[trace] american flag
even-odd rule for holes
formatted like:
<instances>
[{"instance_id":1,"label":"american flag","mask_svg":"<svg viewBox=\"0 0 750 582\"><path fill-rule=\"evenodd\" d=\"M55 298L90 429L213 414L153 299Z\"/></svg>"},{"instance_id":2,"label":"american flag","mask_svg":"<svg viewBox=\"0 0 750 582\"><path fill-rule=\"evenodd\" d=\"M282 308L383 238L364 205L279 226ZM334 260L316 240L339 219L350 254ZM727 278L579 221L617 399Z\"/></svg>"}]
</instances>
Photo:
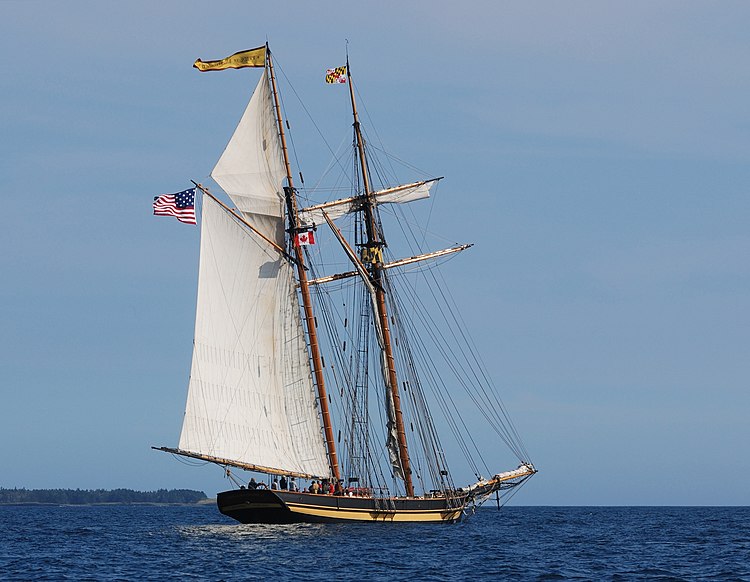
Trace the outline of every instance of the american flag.
<instances>
[{"instance_id":1,"label":"american flag","mask_svg":"<svg viewBox=\"0 0 750 582\"><path fill-rule=\"evenodd\" d=\"M154 210L154 215L163 216L173 216L181 222L191 224L196 224L195 203L195 187L175 194L165 194L154 198L153 208Z\"/></svg>"}]
</instances>

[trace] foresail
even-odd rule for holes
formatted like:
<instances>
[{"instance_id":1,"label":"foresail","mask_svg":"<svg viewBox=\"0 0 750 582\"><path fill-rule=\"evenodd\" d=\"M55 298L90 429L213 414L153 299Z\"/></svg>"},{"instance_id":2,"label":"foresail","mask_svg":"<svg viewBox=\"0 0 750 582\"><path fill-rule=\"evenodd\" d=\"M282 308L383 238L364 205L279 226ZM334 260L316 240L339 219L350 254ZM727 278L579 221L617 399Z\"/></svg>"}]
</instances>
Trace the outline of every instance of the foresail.
<instances>
[{"instance_id":1,"label":"foresail","mask_svg":"<svg viewBox=\"0 0 750 582\"><path fill-rule=\"evenodd\" d=\"M294 473L327 476L329 471L298 304L296 287L290 265L275 249L247 229L209 197L205 197L202 216L199 281L193 357L186 410L179 448L190 452Z\"/></svg>"},{"instance_id":2,"label":"foresail","mask_svg":"<svg viewBox=\"0 0 750 582\"><path fill-rule=\"evenodd\" d=\"M267 74L262 74L243 115L228 145L211 173L212 177L230 197L239 210L245 213L275 217L282 217L284 213L282 183L286 175Z\"/></svg>"}]
</instances>

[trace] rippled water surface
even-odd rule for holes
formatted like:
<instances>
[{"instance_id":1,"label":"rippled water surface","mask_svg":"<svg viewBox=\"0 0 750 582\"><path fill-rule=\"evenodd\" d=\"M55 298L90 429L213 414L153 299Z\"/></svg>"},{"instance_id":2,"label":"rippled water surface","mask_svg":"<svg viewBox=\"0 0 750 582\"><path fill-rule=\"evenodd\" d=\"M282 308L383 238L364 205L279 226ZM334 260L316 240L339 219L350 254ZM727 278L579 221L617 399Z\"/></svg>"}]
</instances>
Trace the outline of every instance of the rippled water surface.
<instances>
[{"instance_id":1,"label":"rippled water surface","mask_svg":"<svg viewBox=\"0 0 750 582\"><path fill-rule=\"evenodd\" d=\"M483 580L487 579L558 580L750 580L750 508L563 508L535 507L485 508L459 525L393 524L331 525L238 525L220 515L214 506L6 506L0 507L0 580L287 580Z\"/></svg>"}]
</instances>

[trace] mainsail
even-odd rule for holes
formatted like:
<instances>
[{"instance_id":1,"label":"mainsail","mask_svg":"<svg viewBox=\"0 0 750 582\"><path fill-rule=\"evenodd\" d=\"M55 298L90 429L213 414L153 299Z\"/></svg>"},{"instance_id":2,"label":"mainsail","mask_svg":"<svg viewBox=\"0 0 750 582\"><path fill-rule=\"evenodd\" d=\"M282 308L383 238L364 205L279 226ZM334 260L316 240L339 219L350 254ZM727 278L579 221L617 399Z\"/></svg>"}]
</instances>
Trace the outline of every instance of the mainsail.
<instances>
[{"instance_id":1,"label":"mainsail","mask_svg":"<svg viewBox=\"0 0 750 582\"><path fill-rule=\"evenodd\" d=\"M279 252L209 197L205 197L202 218L198 298L193 355L187 405L179 448L194 454L301 475L328 476L330 469L322 434L292 266ZM241 210L244 220L283 246L284 221L283 200L280 193L284 172L280 143L274 124L267 75L263 75L227 148L211 174Z\"/></svg>"}]
</instances>

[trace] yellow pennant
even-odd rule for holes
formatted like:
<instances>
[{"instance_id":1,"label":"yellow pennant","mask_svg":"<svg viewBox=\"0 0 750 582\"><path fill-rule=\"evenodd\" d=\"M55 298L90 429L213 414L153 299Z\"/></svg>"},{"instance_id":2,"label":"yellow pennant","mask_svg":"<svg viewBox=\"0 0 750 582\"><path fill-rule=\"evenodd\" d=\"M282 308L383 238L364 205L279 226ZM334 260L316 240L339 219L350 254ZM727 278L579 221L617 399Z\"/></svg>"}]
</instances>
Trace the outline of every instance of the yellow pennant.
<instances>
[{"instance_id":1,"label":"yellow pennant","mask_svg":"<svg viewBox=\"0 0 750 582\"><path fill-rule=\"evenodd\" d=\"M192 65L200 71L214 71L232 68L257 67L265 67L266 47L262 46L257 48L245 51L238 52L228 57L221 60L204 62L199 59Z\"/></svg>"}]
</instances>

